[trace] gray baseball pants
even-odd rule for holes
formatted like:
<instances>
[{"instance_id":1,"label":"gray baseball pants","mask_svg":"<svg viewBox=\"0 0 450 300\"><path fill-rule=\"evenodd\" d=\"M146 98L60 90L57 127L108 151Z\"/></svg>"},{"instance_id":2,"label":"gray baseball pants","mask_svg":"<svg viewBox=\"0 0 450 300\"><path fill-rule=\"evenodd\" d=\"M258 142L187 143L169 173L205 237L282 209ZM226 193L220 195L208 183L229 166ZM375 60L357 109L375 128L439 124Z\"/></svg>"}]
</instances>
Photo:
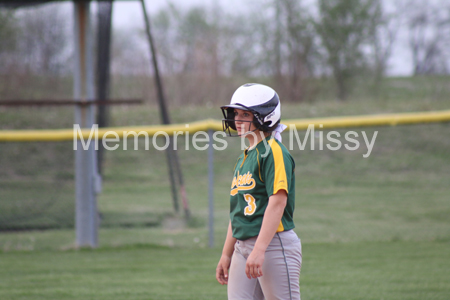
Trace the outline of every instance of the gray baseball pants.
<instances>
[{"instance_id":1,"label":"gray baseball pants","mask_svg":"<svg viewBox=\"0 0 450 300\"><path fill-rule=\"evenodd\" d=\"M263 276L256 278L248 279L245 273L246 260L250 254L255 244L257 236L243 241L237 240L232 258L229 272L228 287L228 300L300 300L300 295L299 278L302 261L301 244L300 240L293 230L276 233L265 253L265 258L262 268Z\"/></svg>"}]
</instances>

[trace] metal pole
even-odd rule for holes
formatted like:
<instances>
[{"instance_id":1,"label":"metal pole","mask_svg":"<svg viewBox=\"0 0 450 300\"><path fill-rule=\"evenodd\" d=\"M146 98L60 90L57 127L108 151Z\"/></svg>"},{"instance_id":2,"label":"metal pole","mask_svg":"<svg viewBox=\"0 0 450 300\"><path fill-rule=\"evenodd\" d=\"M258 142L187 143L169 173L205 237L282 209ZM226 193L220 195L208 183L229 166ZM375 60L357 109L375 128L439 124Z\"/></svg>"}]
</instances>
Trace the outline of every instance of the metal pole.
<instances>
[{"instance_id":1,"label":"metal pole","mask_svg":"<svg viewBox=\"0 0 450 300\"><path fill-rule=\"evenodd\" d=\"M209 206L208 212L209 244L210 248L214 247L214 206L213 195L214 187L213 189L214 183L214 164L213 155L214 151L213 146L213 130L209 129L208 132L209 137L208 158L208 200Z\"/></svg>"},{"instance_id":2,"label":"metal pole","mask_svg":"<svg viewBox=\"0 0 450 300\"><path fill-rule=\"evenodd\" d=\"M178 182L181 191L182 201L186 219L190 219L190 212L182 173L177 153L172 147L173 145L173 137L170 137L170 147L166 151L169 168L169 174L171 182L173 199L175 211L178 212L178 197L176 188L175 175L177 175ZM163 124L170 124L170 120L168 111L166 105L163 86L159 71L157 56L151 32L151 26L147 12L145 2L145 0L141 0L141 4L144 17L146 33L151 52L151 57L155 74L154 73L160 111Z\"/></svg>"},{"instance_id":3,"label":"metal pole","mask_svg":"<svg viewBox=\"0 0 450 300\"><path fill-rule=\"evenodd\" d=\"M174 209L177 214L179 210L178 197L176 184L174 166L173 155L173 151L172 147L173 143L172 136L170 136L169 139L169 148L165 150L166 154L166 158L168 166L169 177L171 184L171 189L173 204Z\"/></svg>"},{"instance_id":4,"label":"metal pole","mask_svg":"<svg viewBox=\"0 0 450 300\"><path fill-rule=\"evenodd\" d=\"M91 247L93 248L98 246L98 219L97 212L96 193L99 192L100 183L97 173L97 163L94 146L92 142L84 150L80 140L78 140L75 156L75 162L76 214L75 218L76 236L76 247ZM92 33L90 19L90 2L74 2L75 59L74 78L74 99L81 99L84 101L93 101L95 97L94 79L93 48ZM85 106L77 105L75 108L75 124L79 124L80 128L92 128L94 121L94 105L89 105Z\"/></svg>"},{"instance_id":5,"label":"metal pole","mask_svg":"<svg viewBox=\"0 0 450 300\"><path fill-rule=\"evenodd\" d=\"M159 75L159 71L158 62L156 58L155 50L152 37L151 32L150 24L144 0L141 0L141 4L144 17L146 32L151 52L151 57L155 74L156 87L161 116L163 124L170 124L170 120L165 103L165 99L161 80ZM178 201L178 197L174 171L175 167L174 166L172 146L173 144L172 136L169 139L169 147L166 151L166 156L168 167L169 174L169 178L171 183L171 188L173 204L175 212L179 212Z\"/></svg>"},{"instance_id":6,"label":"metal pole","mask_svg":"<svg viewBox=\"0 0 450 300\"><path fill-rule=\"evenodd\" d=\"M163 87L159 72L158 61L156 55L156 51L154 45L153 38L151 32L151 27L146 8L145 4L145 0L141 0L142 9L143 11L145 24L146 28L146 32L150 47L152 56L151 56L155 74L155 78L158 98L160 109L161 117L163 121L163 124L170 124L170 120L168 112L166 107Z\"/></svg>"},{"instance_id":7,"label":"metal pole","mask_svg":"<svg viewBox=\"0 0 450 300\"><path fill-rule=\"evenodd\" d=\"M97 100L101 99L101 100L109 101L110 87L110 70L111 26L113 4L111 0L106 1L98 1L97 46ZM110 108L105 105L99 105L97 111L97 121L100 128L108 126L109 120ZM97 151L98 168L98 172L102 174L103 159L105 150L102 143Z\"/></svg>"}]
</instances>

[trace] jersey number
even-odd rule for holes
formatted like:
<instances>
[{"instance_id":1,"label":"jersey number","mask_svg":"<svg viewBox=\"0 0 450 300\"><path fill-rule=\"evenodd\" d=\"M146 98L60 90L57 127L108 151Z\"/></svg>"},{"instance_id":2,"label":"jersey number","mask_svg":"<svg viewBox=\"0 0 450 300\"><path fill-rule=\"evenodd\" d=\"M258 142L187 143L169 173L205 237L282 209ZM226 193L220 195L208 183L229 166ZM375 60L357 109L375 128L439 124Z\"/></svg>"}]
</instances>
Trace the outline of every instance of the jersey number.
<instances>
[{"instance_id":1,"label":"jersey number","mask_svg":"<svg viewBox=\"0 0 450 300\"><path fill-rule=\"evenodd\" d=\"M247 215L252 215L255 213L256 209L255 198L250 194L244 194L244 197L245 201L249 204L245 207L244 214L244 215L249 216Z\"/></svg>"}]
</instances>

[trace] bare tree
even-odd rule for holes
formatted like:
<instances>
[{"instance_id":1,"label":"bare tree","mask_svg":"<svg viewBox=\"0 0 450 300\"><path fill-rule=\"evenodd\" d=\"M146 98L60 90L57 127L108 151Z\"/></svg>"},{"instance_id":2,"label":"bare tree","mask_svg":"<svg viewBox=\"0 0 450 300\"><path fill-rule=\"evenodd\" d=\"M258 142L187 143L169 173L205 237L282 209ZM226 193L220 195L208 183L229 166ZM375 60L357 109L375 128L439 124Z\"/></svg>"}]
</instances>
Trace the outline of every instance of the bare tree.
<instances>
[{"instance_id":1,"label":"bare tree","mask_svg":"<svg viewBox=\"0 0 450 300\"><path fill-rule=\"evenodd\" d=\"M163 65L164 71L169 73L200 74L210 75L218 73L218 66L214 65L219 63L217 57L218 30L216 22L210 16L210 12L202 7L193 7L186 11L182 11L170 3L167 7L160 10L154 18L155 38Z\"/></svg>"},{"instance_id":2,"label":"bare tree","mask_svg":"<svg viewBox=\"0 0 450 300\"><path fill-rule=\"evenodd\" d=\"M307 86L304 81L313 73L314 57L317 51L314 28L307 8L303 6L301 1L295 0L280 0L276 1L268 1L245 17L250 20L248 30L243 38L247 41L251 41L253 45L246 45L244 53L251 54L251 58L252 65L250 74L272 78L282 97L294 101L302 101L308 96Z\"/></svg>"},{"instance_id":3,"label":"bare tree","mask_svg":"<svg viewBox=\"0 0 450 300\"><path fill-rule=\"evenodd\" d=\"M67 17L57 4L47 4L42 6L25 9L18 12L19 23L21 28L21 33L17 53L22 63L29 71L42 74L57 73L66 68L68 59L71 55L68 38Z\"/></svg>"},{"instance_id":4,"label":"bare tree","mask_svg":"<svg viewBox=\"0 0 450 300\"><path fill-rule=\"evenodd\" d=\"M306 9L302 7L298 1L292 0L284 0L280 2L283 14L284 26L286 29L286 42L287 51L285 61L287 61L288 69L287 73L288 77L288 89L291 93L290 98L293 100L297 99L302 100L305 98L306 90L304 79L311 76L314 71L314 58L317 54L317 46L315 40L315 34L312 22L310 16L306 13Z\"/></svg>"},{"instance_id":5,"label":"bare tree","mask_svg":"<svg viewBox=\"0 0 450 300\"><path fill-rule=\"evenodd\" d=\"M393 47L400 27L400 20L399 16L401 10L399 6L394 4L393 8L389 11L382 6L382 0L376 0L374 4L374 12L373 17L370 21L374 22L369 26L370 30L369 34L370 38L369 42L371 49L372 62L371 63L371 68L374 75L374 81L377 91L382 79L386 74L388 65L388 61L392 54Z\"/></svg>"},{"instance_id":6,"label":"bare tree","mask_svg":"<svg viewBox=\"0 0 450 300\"><path fill-rule=\"evenodd\" d=\"M378 9L378 1L374 0L319 0L319 17L316 23L316 29L321 38L322 43L326 51L327 62L332 71L333 76L337 86L337 98L344 101L348 96L350 88L350 82L356 75L362 72L367 65L367 56L363 48L368 45L368 41L373 28L378 23L373 20L376 18Z\"/></svg>"},{"instance_id":7,"label":"bare tree","mask_svg":"<svg viewBox=\"0 0 450 300\"><path fill-rule=\"evenodd\" d=\"M197 83L201 80L206 85L217 87L215 83L220 76L261 76L274 79L283 91L285 98L300 101L305 97L306 86L303 81L313 72L314 63L312 59L312 54L316 49L314 28L306 9L296 0L286 0L276 1L270 0L260 6L258 11L253 10L248 13L231 15L224 13L219 15L217 5L211 12L207 9L195 7L184 11L170 4L158 12L153 19L156 41L164 72L180 79L178 83L185 88L185 94L196 92L198 98L206 97L197 84L192 84L189 86L188 82L195 77ZM274 16L277 21L273 21Z\"/></svg>"},{"instance_id":8,"label":"bare tree","mask_svg":"<svg viewBox=\"0 0 450 300\"><path fill-rule=\"evenodd\" d=\"M233 16L226 16L224 19L228 21L221 26L221 32L222 30L220 45L223 68L223 72L228 75L241 76L249 76L254 75L255 70L260 66L260 54L265 51L264 48L258 47L261 36L261 31L255 31L254 26L253 19L249 17L245 18L241 15L235 15Z\"/></svg>"},{"instance_id":9,"label":"bare tree","mask_svg":"<svg viewBox=\"0 0 450 300\"><path fill-rule=\"evenodd\" d=\"M11 80L11 71L14 67L14 59L15 57L14 52L16 48L16 43L18 31L17 21L13 10L0 10L0 98L4 97L8 97L14 90L10 82Z\"/></svg>"},{"instance_id":10,"label":"bare tree","mask_svg":"<svg viewBox=\"0 0 450 300\"><path fill-rule=\"evenodd\" d=\"M145 42L138 33L138 30L134 28L121 28L113 27L113 34L111 54L111 71L112 75L132 75L136 76L143 75L147 75L150 73L149 68L150 63L148 55L145 51Z\"/></svg>"},{"instance_id":11,"label":"bare tree","mask_svg":"<svg viewBox=\"0 0 450 300\"><path fill-rule=\"evenodd\" d=\"M406 4L405 15L407 19L407 23L409 35L409 46L412 54L414 75L424 74L430 74L443 73L448 74L450 70L450 53L449 49L450 43L450 5L443 6L441 2L409 0Z\"/></svg>"},{"instance_id":12,"label":"bare tree","mask_svg":"<svg viewBox=\"0 0 450 300\"><path fill-rule=\"evenodd\" d=\"M170 4L158 12L154 19L155 39L162 65L163 72L176 80L179 87L183 92L169 91L169 97L176 102L186 101L187 96L190 96L190 101L205 102L211 98L211 91L218 88L218 78L224 71L226 57L221 49L223 31L221 25L217 7L213 7L212 11L202 7L193 7L185 11L181 10ZM199 86L199 82L204 83Z\"/></svg>"},{"instance_id":13,"label":"bare tree","mask_svg":"<svg viewBox=\"0 0 450 300\"><path fill-rule=\"evenodd\" d=\"M8 68L12 60L13 54L16 48L17 37L19 32L18 31L17 19L13 10L0 10L0 73L7 72Z\"/></svg>"},{"instance_id":14,"label":"bare tree","mask_svg":"<svg viewBox=\"0 0 450 300\"><path fill-rule=\"evenodd\" d=\"M0 54L10 50L14 47L14 43L17 32L17 28L15 15L13 10L0 10L0 39L1 43L0 44Z\"/></svg>"}]
</instances>

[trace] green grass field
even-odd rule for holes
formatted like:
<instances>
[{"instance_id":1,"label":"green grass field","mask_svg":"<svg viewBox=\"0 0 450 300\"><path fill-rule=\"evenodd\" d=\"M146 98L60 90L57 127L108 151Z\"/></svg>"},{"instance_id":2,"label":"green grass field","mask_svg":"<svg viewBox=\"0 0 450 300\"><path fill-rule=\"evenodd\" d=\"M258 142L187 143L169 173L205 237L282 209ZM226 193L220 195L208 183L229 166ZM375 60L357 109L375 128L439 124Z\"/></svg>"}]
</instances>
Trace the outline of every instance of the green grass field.
<instances>
[{"instance_id":1,"label":"green grass field","mask_svg":"<svg viewBox=\"0 0 450 300\"><path fill-rule=\"evenodd\" d=\"M173 248L144 245L116 248L105 248L92 251L56 251L8 252L0 254L0 299L115 299L120 300L143 299L226 299L226 287L219 285L214 278L214 272L219 254L218 249L195 249ZM302 299L448 299L450 288L448 284L450 262L450 254L448 242L365 242L361 243L305 243L303 251L304 255L304 264L302 268L301 285Z\"/></svg>"},{"instance_id":2,"label":"green grass field","mask_svg":"<svg viewBox=\"0 0 450 300\"><path fill-rule=\"evenodd\" d=\"M450 195L450 125L446 123L405 126L350 129L360 133L364 131L371 137L374 131L379 132L370 158L362 158L367 150L360 134L361 149L355 151L303 150L292 150L296 165L296 231L303 243L303 263L301 277L302 299L421 299L450 299ZM227 223L228 198L232 167L240 151L239 140L229 139L227 151L215 151L214 179L215 219L215 248L208 248L207 215L207 151L184 150L184 140L179 139L180 157L183 168L193 221L186 225L181 214L173 213L164 153L152 149L145 151L140 140L139 150L117 150L106 154L103 192L98 198L102 219L99 250L74 249L74 232L70 227L57 230L0 232L0 299L55 299L226 299L226 288L215 282L215 267L220 255ZM5 218L7 209L13 214L22 208L15 204L20 203L27 209L43 207L37 203L49 203L51 211L63 211L69 215L60 218L70 220L71 209L56 206L73 200L73 154L69 143L52 143L0 144L0 217ZM391 82L391 88L384 90L384 100L362 99L340 103L325 100L309 103L283 105L283 115L285 119L448 109L448 80L441 79L424 84L414 93L414 82L404 79ZM71 127L71 110L9 109L0 111L0 128L46 128ZM156 107L147 105L143 107L117 107L112 110L113 126L155 124L159 121ZM183 123L210 117L221 118L218 108L206 105L175 108L171 111L174 122ZM36 219L26 218L23 222L50 224L42 215ZM285 144L289 135L284 134Z\"/></svg>"}]
</instances>

